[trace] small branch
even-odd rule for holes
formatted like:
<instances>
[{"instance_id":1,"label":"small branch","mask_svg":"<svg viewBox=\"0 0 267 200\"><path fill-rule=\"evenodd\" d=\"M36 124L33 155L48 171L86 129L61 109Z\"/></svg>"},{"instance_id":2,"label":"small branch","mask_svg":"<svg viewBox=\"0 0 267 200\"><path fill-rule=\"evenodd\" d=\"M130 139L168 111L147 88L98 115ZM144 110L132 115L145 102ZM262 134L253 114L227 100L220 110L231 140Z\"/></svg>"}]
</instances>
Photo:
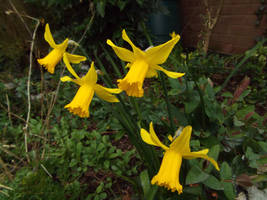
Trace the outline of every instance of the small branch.
<instances>
[{"instance_id":1,"label":"small branch","mask_svg":"<svg viewBox=\"0 0 267 200\"><path fill-rule=\"evenodd\" d=\"M7 94L6 93L6 98L8 109L8 116L11 126L13 126L12 123L11 115L10 112L11 114L10 109L10 102Z\"/></svg>"},{"instance_id":2,"label":"small branch","mask_svg":"<svg viewBox=\"0 0 267 200\"><path fill-rule=\"evenodd\" d=\"M9 110L5 108L5 106L0 103L0 106L3 110L4 108L4 112L5 111L9 114L21 120L26 123L26 120L19 116L9 111L7 111Z\"/></svg>"},{"instance_id":3,"label":"small branch","mask_svg":"<svg viewBox=\"0 0 267 200\"><path fill-rule=\"evenodd\" d=\"M24 25L26 29L30 36L32 35L32 34L29 28L24 20L21 15L18 11L14 5L11 0L9 0L9 3L14 11L18 16Z\"/></svg>"},{"instance_id":4,"label":"small branch","mask_svg":"<svg viewBox=\"0 0 267 200\"><path fill-rule=\"evenodd\" d=\"M39 26L40 22L41 21L37 20L36 19L37 23L34 30L32 37L30 52L29 63L30 63L29 66L28 78L27 85L27 89L28 105L28 109L26 121L24 128L23 127L24 132L25 150L28 163L30 160L28 154L28 143L29 129L29 124L31 109L31 103L30 86L31 81L32 65L32 60L33 54L34 42L36 35L37 30Z\"/></svg>"}]
</instances>

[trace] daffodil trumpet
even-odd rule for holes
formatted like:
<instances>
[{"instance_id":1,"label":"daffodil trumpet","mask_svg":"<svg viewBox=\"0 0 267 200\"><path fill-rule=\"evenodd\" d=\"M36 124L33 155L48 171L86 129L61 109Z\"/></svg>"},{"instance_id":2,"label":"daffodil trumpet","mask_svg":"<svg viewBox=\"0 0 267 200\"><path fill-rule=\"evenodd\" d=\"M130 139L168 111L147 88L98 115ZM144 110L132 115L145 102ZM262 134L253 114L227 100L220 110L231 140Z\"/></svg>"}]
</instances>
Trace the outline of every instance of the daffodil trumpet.
<instances>
[{"instance_id":1,"label":"daffodil trumpet","mask_svg":"<svg viewBox=\"0 0 267 200\"><path fill-rule=\"evenodd\" d=\"M39 64L46 68L46 69L49 73L53 74L55 70L55 66L59 63L62 58L65 53L68 58L69 62L74 63L79 63L86 60L86 57L78 55L71 54L66 52L67 46L68 48L69 39L67 38L60 44L56 44L51 33L49 26L49 24L46 24L45 29L44 37L45 39L53 50L46 56L44 58L38 59L37 60Z\"/></svg>"},{"instance_id":2,"label":"daffodil trumpet","mask_svg":"<svg viewBox=\"0 0 267 200\"><path fill-rule=\"evenodd\" d=\"M69 58L65 53L63 56L63 60L68 70L75 78L75 79L70 78L69 76L65 76L61 78L61 82L71 81L79 85L80 86L75 96L71 102L64 107L65 108L69 110L70 112L83 118L89 117L89 107L91 102L94 95L95 94L100 98L108 102L119 102L119 100L111 93L117 94L121 92L121 90L117 88L111 89L113 88L107 88L97 84L97 74L94 66L94 62L91 63L91 66L86 75L81 78L78 76L71 66L69 62Z\"/></svg>"},{"instance_id":3,"label":"daffodil trumpet","mask_svg":"<svg viewBox=\"0 0 267 200\"><path fill-rule=\"evenodd\" d=\"M107 44L110 45L118 57L122 60L128 62L127 67L129 67L129 71L126 76L122 79L117 80L118 84L118 87L126 92L128 96L142 97L144 93L143 86L144 79L147 78L158 77L158 72L156 71L161 71L171 78L176 78L180 77L184 75L184 73L171 72L163 68L159 65L164 63L168 57L176 43L179 41L180 37L181 36L177 35L170 40L165 43L158 46L153 47L146 49L148 50L143 51L139 48L135 46L128 36L124 29L122 32L122 37L125 41L129 43L133 51L120 47L116 46L111 40L107 39Z\"/></svg>"},{"instance_id":4,"label":"daffodil trumpet","mask_svg":"<svg viewBox=\"0 0 267 200\"><path fill-rule=\"evenodd\" d=\"M187 126L181 130L179 130L180 135L174 138L170 136L168 137L171 142L169 147L165 145L160 141L155 132L153 126L152 121L150 124L149 132L142 128L140 132L142 140L148 144L160 147L165 150L164 154L159 171L151 180L151 184L156 184L160 186L164 187L172 191L172 192L176 191L181 195L183 188L179 181L179 175L182 162L182 158L187 159L202 158L207 160L211 162L216 169L219 170L219 166L215 160L207 155L209 149L204 149L200 151L195 152L191 152L190 145L190 140L191 136L192 128L191 126Z\"/></svg>"}]
</instances>

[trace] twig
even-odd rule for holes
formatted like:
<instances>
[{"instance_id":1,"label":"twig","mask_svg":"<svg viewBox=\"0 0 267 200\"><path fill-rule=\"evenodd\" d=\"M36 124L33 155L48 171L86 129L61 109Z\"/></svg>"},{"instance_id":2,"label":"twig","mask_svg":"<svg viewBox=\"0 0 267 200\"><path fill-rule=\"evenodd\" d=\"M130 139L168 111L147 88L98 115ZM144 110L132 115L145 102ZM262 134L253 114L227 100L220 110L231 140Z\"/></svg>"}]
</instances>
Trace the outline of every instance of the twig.
<instances>
[{"instance_id":1,"label":"twig","mask_svg":"<svg viewBox=\"0 0 267 200\"><path fill-rule=\"evenodd\" d=\"M11 126L13 126L12 119L11 120L11 116L10 112L11 114L10 109L10 102L7 94L6 93L6 98L8 109L8 116Z\"/></svg>"},{"instance_id":2,"label":"twig","mask_svg":"<svg viewBox=\"0 0 267 200\"><path fill-rule=\"evenodd\" d=\"M41 166L51 179L52 178L54 177L50 174L52 173L49 173L49 172L42 163Z\"/></svg>"},{"instance_id":3,"label":"twig","mask_svg":"<svg viewBox=\"0 0 267 200\"><path fill-rule=\"evenodd\" d=\"M0 164L2 167L4 172L9 179L10 180L12 180L12 175L8 170L4 162L0 156Z\"/></svg>"},{"instance_id":4,"label":"twig","mask_svg":"<svg viewBox=\"0 0 267 200\"><path fill-rule=\"evenodd\" d=\"M24 20L21 15L18 11L14 5L11 0L9 0L9 3L14 11L18 16L24 25L26 29L30 36L32 36L32 34L29 28Z\"/></svg>"},{"instance_id":5,"label":"twig","mask_svg":"<svg viewBox=\"0 0 267 200\"><path fill-rule=\"evenodd\" d=\"M5 108L5 106L0 103L0 107L1 107L9 114L21 120L26 123L26 120L19 116L9 111L7 111L9 110Z\"/></svg>"},{"instance_id":6,"label":"twig","mask_svg":"<svg viewBox=\"0 0 267 200\"><path fill-rule=\"evenodd\" d=\"M29 63L29 69L28 76L27 87L28 105L28 109L26 121L24 128L23 127L24 132L25 148L27 159L28 162L30 162L30 160L28 154L28 143L27 141L29 134L30 131L28 130L30 117L31 109L31 104L30 87L31 80L32 66L32 60L33 54L34 42L36 35L37 30L39 26L40 22L38 19L36 19L37 23L34 30L32 37L30 52Z\"/></svg>"}]
</instances>

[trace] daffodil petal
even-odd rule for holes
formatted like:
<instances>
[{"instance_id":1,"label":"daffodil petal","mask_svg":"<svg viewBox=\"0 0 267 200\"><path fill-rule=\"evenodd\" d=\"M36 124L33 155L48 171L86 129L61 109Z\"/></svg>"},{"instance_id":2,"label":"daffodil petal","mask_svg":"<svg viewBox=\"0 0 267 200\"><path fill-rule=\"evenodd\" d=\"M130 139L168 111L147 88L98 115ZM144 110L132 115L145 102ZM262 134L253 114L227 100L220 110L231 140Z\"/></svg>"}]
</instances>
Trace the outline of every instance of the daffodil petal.
<instances>
[{"instance_id":1,"label":"daffodil petal","mask_svg":"<svg viewBox=\"0 0 267 200\"><path fill-rule=\"evenodd\" d=\"M133 62L134 60L134 56L133 52L130 51L124 48L116 46L112 41L108 39L107 42L108 45L110 45L118 57L122 60L128 62Z\"/></svg>"},{"instance_id":2,"label":"daffodil petal","mask_svg":"<svg viewBox=\"0 0 267 200\"><path fill-rule=\"evenodd\" d=\"M122 33L122 37L125 41L129 43L133 50L134 54L138 56L142 56L145 55L143 51L134 45L126 33L125 29L123 29Z\"/></svg>"},{"instance_id":3,"label":"daffodil petal","mask_svg":"<svg viewBox=\"0 0 267 200\"><path fill-rule=\"evenodd\" d=\"M161 147L153 141L151 137L151 134L146 131L145 129L141 128L140 133L142 139L145 143L156 146Z\"/></svg>"},{"instance_id":4,"label":"daffodil petal","mask_svg":"<svg viewBox=\"0 0 267 200\"><path fill-rule=\"evenodd\" d=\"M150 125L150 129L149 129L151 136L151 138L154 142L156 144L165 150L167 150L170 148L168 147L161 142L157 136L155 132L153 127L153 123L151 121Z\"/></svg>"},{"instance_id":5,"label":"daffodil petal","mask_svg":"<svg viewBox=\"0 0 267 200\"><path fill-rule=\"evenodd\" d=\"M94 61L93 63L92 61L91 66L87 73L82 79L83 80L88 83L93 84L95 84L97 81L97 75L94 65Z\"/></svg>"},{"instance_id":6,"label":"daffodil petal","mask_svg":"<svg viewBox=\"0 0 267 200\"><path fill-rule=\"evenodd\" d=\"M76 79L81 79L79 77L73 69L70 64L68 58L68 57L64 52L63 57L63 61L65 64L68 70Z\"/></svg>"},{"instance_id":7,"label":"daffodil petal","mask_svg":"<svg viewBox=\"0 0 267 200\"><path fill-rule=\"evenodd\" d=\"M108 102L118 102L120 101L116 98L117 97L113 95L108 91L111 89L107 88L106 88L98 84L97 83L94 87L94 90L97 96L102 99Z\"/></svg>"},{"instance_id":8,"label":"daffodil petal","mask_svg":"<svg viewBox=\"0 0 267 200\"><path fill-rule=\"evenodd\" d=\"M190 152L195 154L193 155L200 154L205 154L206 155L209 151L209 149L205 149L195 152ZM194 159L195 157L196 156L192 157L185 156L186 159Z\"/></svg>"},{"instance_id":9,"label":"daffodil petal","mask_svg":"<svg viewBox=\"0 0 267 200\"><path fill-rule=\"evenodd\" d=\"M192 128L191 126L186 126L182 131L180 135L171 143L170 148L176 151L181 153L182 154L186 153L190 153L190 140L191 136Z\"/></svg>"},{"instance_id":10,"label":"daffodil petal","mask_svg":"<svg viewBox=\"0 0 267 200\"><path fill-rule=\"evenodd\" d=\"M49 27L49 26L48 22L45 27L45 31L44 36L45 39L52 48L56 48L57 46L54 40Z\"/></svg>"},{"instance_id":11,"label":"daffodil petal","mask_svg":"<svg viewBox=\"0 0 267 200\"><path fill-rule=\"evenodd\" d=\"M173 48L178 41L179 41L180 37L179 35L176 35L174 38L165 43L161 45L156 46L148 49L146 52L147 59L149 63L154 64L161 64L165 62Z\"/></svg>"},{"instance_id":12,"label":"daffodil petal","mask_svg":"<svg viewBox=\"0 0 267 200\"><path fill-rule=\"evenodd\" d=\"M61 77L60 80L63 82L69 82L70 81L75 83L79 85L83 85L82 84L80 79L73 79L68 76L63 76L65 77Z\"/></svg>"},{"instance_id":13,"label":"daffodil petal","mask_svg":"<svg viewBox=\"0 0 267 200\"><path fill-rule=\"evenodd\" d=\"M166 70L158 65L153 65L153 68L160 71L164 72L168 77L173 78L177 78L181 77L185 75L185 73L181 73L173 72Z\"/></svg>"},{"instance_id":14,"label":"daffodil petal","mask_svg":"<svg viewBox=\"0 0 267 200\"><path fill-rule=\"evenodd\" d=\"M108 92L111 93L118 94L122 92L122 90L118 88L107 88L102 86L100 86L104 88L102 89L104 89Z\"/></svg>"},{"instance_id":15,"label":"daffodil petal","mask_svg":"<svg viewBox=\"0 0 267 200\"><path fill-rule=\"evenodd\" d=\"M70 63L73 63L77 64L81 62L81 61L85 61L86 59L86 57L78 55L72 54L65 52L66 56L67 56Z\"/></svg>"},{"instance_id":16,"label":"daffodil petal","mask_svg":"<svg viewBox=\"0 0 267 200\"><path fill-rule=\"evenodd\" d=\"M172 142L173 141L173 137L170 135L168 135L169 142L170 140Z\"/></svg>"},{"instance_id":17,"label":"daffodil petal","mask_svg":"<svg viewBox=\"0 0 267 200\"><path fill-rule=\"evenodd\" d=\"M158 75L157 71L153 68L149 67L147 73L146 74L146 78L158 77Z\"/></svg>"},{"instance_id":18,"label":"daffodil petal","mask_svg":"<svg viewBox=\"0 0 267 200\"><path fill-rule=\"evenodd\" d=\"M73 79L68 76L63 76L65 77L61 77L60 79L62 82L66 82L73 81Z\"/></svg>"},{"instance_id":19,"label":"daffodil petal","mask_svg":"<svg viewBox=\"0 0 267 200\"><path fill-rule=\"evenodd\" d=\"M64 41L56 46L57 49L60 49L60 51L65 52L68 45L68 43L69 39L67 37Z\"/></svg>"},{"instance_id":20,"label":"daffodil petal","mask_svg":"<svg viewBox=\"0 0 267 200\"><path fill-rule=\"evenodd\" d=\"M193 152L183 153L182 156L183 158L187 159L202 158L207 160L211 162L218 171L220 170L218 165L216 161L212 158L205 154L206 148L205 150L201 150L205 152L202 154L199 152Z\"/></svg>"}]
</instances>

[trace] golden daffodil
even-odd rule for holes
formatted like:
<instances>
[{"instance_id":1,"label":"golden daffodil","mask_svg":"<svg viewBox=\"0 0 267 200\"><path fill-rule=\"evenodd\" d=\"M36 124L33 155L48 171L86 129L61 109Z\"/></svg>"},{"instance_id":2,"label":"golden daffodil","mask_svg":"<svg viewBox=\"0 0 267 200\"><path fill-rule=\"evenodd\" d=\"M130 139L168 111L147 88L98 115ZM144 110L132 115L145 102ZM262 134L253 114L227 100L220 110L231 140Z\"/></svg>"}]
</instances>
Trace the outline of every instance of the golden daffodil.
<instances>
[{"instance_id":1,"label":"golden daffodil","mask_svg":"<svg viewBox=\"0 0 267 200\"><path fill-rule=\"evenodd\" d=\"M177 35L173 38L167 42L161 45L154 47L152 47L144 51L134 45L127 35L124 29L122 32L122 38L132 46L133 52L121 47L116 46L111 40L107 40L107 44L111 46L118 57L122 60L128 62L127 67L131 68L130 69L126 76L122 79L118 79L118 87L126 92L128 96L142 97L144 92L142 86L143 88L143 83L145 78L157 77L158 75L157 70L164 72L168 76L172 78L176 78L180 77L184 75L184 73L180 73L172 72L168 71L158 65L165 62L174 46L178 41L181 36Z\"/></svg>"},{"instance_id":2,"label":"golden daffodil","mask_svg":"<svg viewBox=\"0 0 267 200\"><path fill-rule=\"evenodd\" d=\"M68 76L65 76L61 78L62 83L63 82L67 81L71 81L79 85L80 87L72 101L63 108L66 108L72 113L81 117L89 117L89 106L94 95L94 92L100 98L106 101L111 102L119 102L119 100L113 95L111 93L119 94L122 91L119 89L113 89L104 87L96 83L97 81L97 74L94 66L94 62L91 63L91 66L87 73L84 77L80 78L73 69L70 64L68 58L68 56L64 54L63 56L63 60L66 66L69 71L76 79L73 79Z\"/></svg>"},{"instance_id":3,"label":"golden daffodil","mask_svg":"<svg viewBox=\"0 0 267 200\"><path fill-rule=\"evenodd\" d=\"M38 63L46 68L49 73L53 74L54 72L55 67L63 57L63 54L65 54L69 57L69 61L72 63L79 63L86 60L86 57L77 55L70 54L66 52L66 49L68 45L69 40L68 38L64 40L61 44L56 44L51 33L49 26L49 24L46 24L44 36L45 39L48 43L53 49L48 55L43 58L39 59L37 59Z\"/></svg>"},{"instance_id":4,"label":"golden daffodil","mask_svg":"<svg viewBox=\"0 0 267 200\"><path fill-rule=\"evenodd\" d=\"M183 129L181 133L177 138L173 139L170 136L169 138L172 142L169 147L163 144L159 139L154 131L152 121L150 124L149 134L145 129L141 129L141 136L144 142L148 144L157 146L163 148L165 151L161 164L158 174L154 176L150 183L165 187L173 192L177 190L179 194L182 193L183 188L179 181L179 174L183 158L186 159L203 158L209 161L214 165L217 170L219 169L217 162L213 159L207 155L209 149L205 149L200 151L195 152L191 152L190 147L190 140L192 128L191 126L187 126Z\"/></svg>"}]
</instances>

